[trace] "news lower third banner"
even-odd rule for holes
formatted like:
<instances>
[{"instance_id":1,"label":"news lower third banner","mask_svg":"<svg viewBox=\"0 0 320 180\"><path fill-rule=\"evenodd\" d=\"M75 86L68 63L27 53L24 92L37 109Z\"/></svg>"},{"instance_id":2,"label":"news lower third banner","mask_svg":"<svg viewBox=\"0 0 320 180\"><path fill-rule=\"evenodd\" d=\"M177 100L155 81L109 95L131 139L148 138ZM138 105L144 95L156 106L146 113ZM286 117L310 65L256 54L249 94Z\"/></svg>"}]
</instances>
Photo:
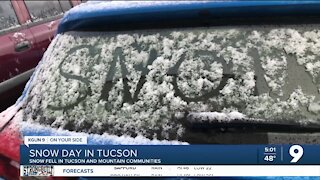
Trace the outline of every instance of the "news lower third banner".
<instances>
[{"instance_id":1,"label":"news lower third banner","mask_svg":"<svg viewBox=\"0 0 320 180\"><path fill-rule=\"evenodd\" d=\"M65 138L65 140L58 144L49 141L57 142L57 139L52 139L48 136L38 138L43 144L29 142L25 139L25 145L21 145L20 149L21 165L21 176L189 176L263 176L320 176L320 145L86 145L86 138L72 137L51 137L54 138Z\"/></svg>"}]
</instances>

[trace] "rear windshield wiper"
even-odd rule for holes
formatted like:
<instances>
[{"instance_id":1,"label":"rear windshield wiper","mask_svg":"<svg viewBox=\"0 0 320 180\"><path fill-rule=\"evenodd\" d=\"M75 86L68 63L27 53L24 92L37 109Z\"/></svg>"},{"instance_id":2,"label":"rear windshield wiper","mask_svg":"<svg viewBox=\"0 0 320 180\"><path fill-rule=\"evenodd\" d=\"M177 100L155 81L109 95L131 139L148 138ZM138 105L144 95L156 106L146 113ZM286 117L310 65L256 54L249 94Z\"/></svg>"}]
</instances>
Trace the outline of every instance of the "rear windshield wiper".
<instances>
[{"instance_id":1,"label":"rear windshield wiper","mask_svg":"<svg viewBox=\"0 0 320 180\"><path fill-rule=\"evenodd\" d=\"M195 112L187 113L184 118L183 123L188 129L195 130L207 130L226 131L230 132L231 131L239 132L240 131L246 131L253 132L251 131L260 132L293 132L297 133L314 132L320 132L320 122L305 121L291 120L293 121L280 119L278 120L258 119L252 118L248 118L244 116L239 113L233 114L229 114L214 112L201 112L199 113Z\"/></svg>"}]
</instances>

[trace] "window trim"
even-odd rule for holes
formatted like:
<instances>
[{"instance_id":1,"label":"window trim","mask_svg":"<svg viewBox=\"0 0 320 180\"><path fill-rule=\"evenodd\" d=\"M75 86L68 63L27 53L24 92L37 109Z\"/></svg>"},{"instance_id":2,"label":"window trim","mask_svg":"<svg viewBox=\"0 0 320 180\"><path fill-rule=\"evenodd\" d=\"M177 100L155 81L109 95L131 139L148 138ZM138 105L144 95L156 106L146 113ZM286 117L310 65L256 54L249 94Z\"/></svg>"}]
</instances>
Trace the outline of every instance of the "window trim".
<instances>
[{"instance_id":1,"label":"window trim","mask_svg":"<svg viewBox=\"0 0 320 180\"><path fill-rule=\"evenodd\" d=\"M46 19L44 19L40 21L32 22L32 21L28 23L27 24L28 27L33 27L38 25L42 25L42 24L57 20L62 18L63 16L63 14L61 15L54 16Z\"/></svg>"},{"instance_id":2,"label":"window trim","mask_svg":"<svg viewBox=\"0 0 320 180\"><path fill-rule=\"evenodd\" d=\"M5 35L11 33L18 32L22 30L28 29L28 26L25 24L23 24L16 27L12 27L7 29L5 29L1 31L0 29L0 36Z\"/></svg>"}]
</instances>

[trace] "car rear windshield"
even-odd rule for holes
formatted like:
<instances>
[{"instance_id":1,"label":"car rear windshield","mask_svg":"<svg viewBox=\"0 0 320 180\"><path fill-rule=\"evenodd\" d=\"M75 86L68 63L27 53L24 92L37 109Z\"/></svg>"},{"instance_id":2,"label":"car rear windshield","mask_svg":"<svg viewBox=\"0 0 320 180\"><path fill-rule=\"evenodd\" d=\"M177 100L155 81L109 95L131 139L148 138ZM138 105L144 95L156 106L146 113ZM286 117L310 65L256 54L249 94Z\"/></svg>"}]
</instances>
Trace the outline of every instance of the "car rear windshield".
<instances>
[{"instance_id":1,"label":"car rear windshield","mask_svg":"<svg viewBox=\"0 0 320 180\"><path fill-rule=\"evenodd\" d=\"M209 27L174 29L144 30L125 32L69 32L58 35L48 49L33 78L25 106L24 121L34 121L54 127L61 127L65 129L98 134L107 133L119 135L125 134L133 136L141 134L150 138L167 139L179 139L186 133L184 123L189 114L195 113L199 117L192 120L201 122L210 121L227 122L245 119L275 123L279 122L304 124L320 122L320 29L318 25L281 26Z\"/></svg>"}]
</instances>

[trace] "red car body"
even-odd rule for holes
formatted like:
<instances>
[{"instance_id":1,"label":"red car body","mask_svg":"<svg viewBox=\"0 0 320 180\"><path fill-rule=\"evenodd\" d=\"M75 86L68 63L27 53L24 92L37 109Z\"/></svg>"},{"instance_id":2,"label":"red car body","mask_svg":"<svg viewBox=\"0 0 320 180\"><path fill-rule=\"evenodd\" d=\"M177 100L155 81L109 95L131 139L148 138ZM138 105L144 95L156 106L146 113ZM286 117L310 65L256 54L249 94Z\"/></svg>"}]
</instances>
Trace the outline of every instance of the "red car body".
<instances>
[{"instance_id":1,"label":"red car body","mask_svg":"<svg viewBox=\"0 0 320 180\"><path fill-rule=\"evenodd\" d=\"M19 149L21 141L20 138L18 122L13 121L13 117L16 111L17 111L16 107L13 106L0 114L1 121L0 122L0 176L1 178L10 179L19 179Z\"/></svg>"},{"instance_id":2,"label":"red car body","mask_svg":"<svg viewBox=\"0 0 320 180\"><path fill-rule=\"evenodd\" d=\"M4 1L0 2L0 17L1 19L1 10L4 12L1 6L6 3L10 5L14 11L18 24L18 25L4 29L0 29L0 103L0 112L14 104L18 97L20 96L25 85L32 73L35 67L41 59L43 54L53 38L59 22L64 12L69 9L63 9L62 4L68 3L70 4L70 8L81 3L80 0L61 1L55 0L60 5L62 12L58 15L34 21L26 2L21 0L12 0L10 1ZM0 178L11 180L20 179L19 168L19 148L22 141L20 137L18 122L15 122L13 117L17 110L15 105L0 114ZM33 1L33 3L42 2L40 1Z\"/></svg>"},{"instance_id":3,"label":"red car body","mask_svg":"<svg viewBox=\"0 0 320 180\"><path fill-rule=\"evenodd\" d=\"M45 18L35 21L33 16L25 1L19 0L13 0L9 1L3 1L0 3L11 3L13 9L19 24L13 27L9 27L4 29L0 29L0 103L0 111L4 110L8 107L12 105L21 94L23 89L33 70L42 57L43 54L50 43L55 33L58 24L63 14L67 9L61 8L61 13L57 15ZM76 5L80 4L80 0L61 1L55 0L57 3L70 3L70 8ZM35 1L32 3L38 3L42 1Z\"/></svg>"}]
</instances>

